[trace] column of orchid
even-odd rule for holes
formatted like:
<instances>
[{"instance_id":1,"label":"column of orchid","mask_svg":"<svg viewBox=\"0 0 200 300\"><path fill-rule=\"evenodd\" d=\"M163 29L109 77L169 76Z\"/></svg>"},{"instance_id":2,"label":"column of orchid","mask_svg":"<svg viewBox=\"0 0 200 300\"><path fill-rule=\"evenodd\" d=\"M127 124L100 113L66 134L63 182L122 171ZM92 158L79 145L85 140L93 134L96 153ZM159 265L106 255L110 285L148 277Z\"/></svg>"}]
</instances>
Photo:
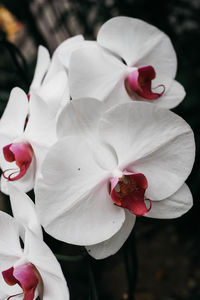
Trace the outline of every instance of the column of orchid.
<instances>
[{"instance_id":1,"label":"column of orchid","mask_svg":"<svg viewBox=\"0 0 200 300\"><path fill-rule=\"evenodd\" d=\"M84 246L90 255L97 259L105 258L117 252L122 246L133 229L137 216L157 218L176 218L187 212L192 207L192 196L185 182L190 173L194 160L194 138L190 126L181 118L169 110L179 104L185 96L184 88L175 79L177 65L176 56L170 40L165 34L156 28L140 20L126 17L117 17L108 21L100 28L96 41L85 41L81 35L67 40L60 45L50 59L47 49L40 47L35 73L28 95L18 88L13 89L0 123L0 163L2 171L1 184L1 191L9 195L13 212L13 217L1 212L0 217L0 227L4 235L0 238L0 268L2 276L0 282L0 291L1 299L19 298L26 300L32 300L38 297L45 300L54 299L65 300L69 298L67 286L58 262L51 251L44 242L42 236L41 225L48 234L63 242ZM35 193L35 205L25 193L32 189ZM23 242L23 248L20 243L20 238Z\"/></svg>"}]
</instances>

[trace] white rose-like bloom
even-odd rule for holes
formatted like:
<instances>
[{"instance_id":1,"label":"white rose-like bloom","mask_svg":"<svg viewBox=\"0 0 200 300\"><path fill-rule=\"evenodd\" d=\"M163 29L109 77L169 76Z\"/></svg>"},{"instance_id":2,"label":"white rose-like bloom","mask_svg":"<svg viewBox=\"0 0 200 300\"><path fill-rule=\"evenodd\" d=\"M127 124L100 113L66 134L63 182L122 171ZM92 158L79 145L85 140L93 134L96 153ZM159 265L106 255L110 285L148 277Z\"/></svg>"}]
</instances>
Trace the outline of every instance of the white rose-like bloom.
<instances>
[{"instance_id":1,"label":"white rose-like bloom","mask_svg":"<svg viewBox=\"0 0 200 300\"><path fill-rule=\"evenodd\" d=\"M28 228L25 229L24 248L21 247L20 242L20 227L16 220L7 214L0 211L0 226L3 234L1 235L0 244L0 292L1 299L7 295L14 297L18 295L22 299L32 300L37 298L39 296L41 300L52 300L59 299L64 300L69 299L69 293L65 279L59 264L54 255L45 243L39 238Z\"/></svg>"},{"instance_id":2,"label":"white rose-like bloom","mask_svg":"<svg viewBox=\"0 0 200 300\"><path fill-rule=\"evenodd\" d=\"M183 99L185 95L184 89L178 82L174 80L176 74L177 62L175 51L168 36L155 27L141 20L127 17L115 17L108 21L101 27L97 36L97 43L90 46L78 49L72 54L69 67L69 80L70 92L73 99L84 97L92 97L103 101L110 107L115 104L132 100L141 100L150 102L165 108L172 108L178 105ZM110 102L112 98L114 103Z\"/></svg>"},{"instance_id":3,"label":"white rose-like bloom","mask_svg":"<svg viewBox=\"0 0 200 300\"><path fill-rule=\"evenodd\" d=\"M183 215L192 205L192 197L188 188L184 183L190 173L194 160L195 145L192 130L184 120L172 112L154 105L141 102L131 102L118 105L103 113L104 108L101 102L94 99L81 99L72 102L68 105L60 116L58 123L58 135L60 139L49 151L43 163L41 170L41 175L36 184L36 207L40 221L48 233L59 240L74 244L88 246L91 255L97 258L103 258L116 252L123 244L134 226L136 215L144 215L156 218L173 218Z\"/></svg>"}]
</instances>

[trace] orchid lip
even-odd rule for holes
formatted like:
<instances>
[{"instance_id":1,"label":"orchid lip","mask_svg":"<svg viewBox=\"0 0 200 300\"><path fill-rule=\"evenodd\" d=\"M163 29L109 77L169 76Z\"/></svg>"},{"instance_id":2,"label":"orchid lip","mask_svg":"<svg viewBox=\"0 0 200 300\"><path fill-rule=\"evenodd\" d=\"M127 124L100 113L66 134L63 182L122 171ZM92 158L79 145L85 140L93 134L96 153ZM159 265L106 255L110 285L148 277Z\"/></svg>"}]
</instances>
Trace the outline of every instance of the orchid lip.
<instances>
[{"instance_id":1,"label":"orchid lip","mask_svg":"<svg viewBox=\"0 0 200 300\"><path fill-rule=\"evenodd\" d=\"M165 86L162 84L153 89L156 89L160 87L162 87L162 91L157 93L152 90L152 80L156 78L156 73L153 67L149 65L149 66L140 67L137 69L130 71L130 72L125 79L124 83L125 85L126 90L130 97L135 100L134 95L135 94L145 99L146 100L151 100L149 101L155 100L162 96L164 94L165 90Z\"/></svg>"},{"instance_id":2,"label":"orchid lip","mask_svg":"<svg viewBox=\"0 0 200 300\"><path fill-rule=\"evenodd\" d=\"M23 177L26 173L32 161L33 154L33 150L30 144L25 142L18 142L20 143L15 143L9 144L3 147L3 152L5 160L9 162L13 162L15 161L18 168L14 169L8 169L4 171L3 172L3 177L9 181L15 181ZM9 175L6 174L9 173Z\"/></svg>"},{"instance_id":3,"label":"orchid lip","mask_svg":"<svg viewBox=\"0 0 200 300\"><path fill-rule=\"evenodd\" d=\"M35 291L39 283L40 279L40 275L39 273L33 264L29 263L21 265L20 265L16 267L12 267L2 272L3 277L6 283L11 286L17 284L22 288L23 292L21 293L10 296L7 300L17 296L19 295L23 295L24 293L24 297L23 299L29 300L33 300L34 298Z\"/></svg>"},{"instance_id":4,"label":"orchid lip","mask_svg":"<svg viewBox=\"0 0 200 300\"><path fill-rule=\"evenodd\" d=\"M148 183L146 177L141 173L133 173L129 172L125 169L122 176L120 177L114 177L110 179L110 194L111 198L115 205L128 209L129 211L138 216L142 216L146 214L151 208L151 204L151 200L145 198L144 194L148 186ZM150 201L150 205L148 209L145 202L147 201Z\"/></svg>"}]
</instances>

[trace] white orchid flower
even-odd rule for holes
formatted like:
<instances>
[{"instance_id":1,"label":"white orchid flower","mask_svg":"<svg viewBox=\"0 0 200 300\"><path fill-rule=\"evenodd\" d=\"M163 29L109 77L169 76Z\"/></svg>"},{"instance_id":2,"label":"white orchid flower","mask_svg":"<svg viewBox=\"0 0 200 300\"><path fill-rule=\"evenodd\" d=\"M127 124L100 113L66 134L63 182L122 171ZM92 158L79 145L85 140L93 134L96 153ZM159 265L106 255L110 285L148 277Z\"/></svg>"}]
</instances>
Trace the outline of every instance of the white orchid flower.
<instances>
[{"instance_id":1,"label":"white orchid flower","mask_svg":"<svg viewBox=\"0 0 200 300\"><path fill-rule=\"evenodd\" d=\"M186 122L175 114L169 111L147 103L137 102L131 102L118 105L105 112L102 103L93 99L82 99L70 102L60 116L58 124L58 133L59 139L48 152L41 169L42 176L37 180L35 191L36 195L36 207L40 221L49 234L62 241L79 245L85 245L93 256L97 258L105 257L114 253L120 248L128 236L135 223L136 215L144 215L157 218L173 218L183 215L192 205L192 197L188 188L184 183L190 172L194 161L194 140L192 130Z\"/></svg>"},{"instance_id":2,"label":"white orchid flower","mask_svg":"<svg viewBox=\"0 0 200 300\"><path fill-rule=\"evenodd\" d=\"M11 93L8 103L0 122L0 148L1 153L0 158L0 163L3 173L1 183L1 190L7 194L5 182L6 180L13 181L21 189L26 192L30 190L34 187L35 178L38 174L40 165L48 149L56 140L56 115L53 115L51 110L44 100L33 94L30 103L28 103L27 96L20 88L14 88ZM30 114L28 122L25 126L26 119L29 112Z\"/></svg>"},{"instance_id":3,"label":"white orchid flower","mask_svg":"<svg viewBox=\"0 0 200 300\"><path fill-rule=\"evenodd\" d=\"M174 79L177 67L177 61L175 52L170 40L165 34L155 27L141 20L127 17L115 17L106 22L100 29L97 38L97 45L94 44L90 46L78 49L72 54L69 69L69 78L70 92L73 99L84 97L92 97L106 102L109 108L113 103L109 104L110 98L114 99L115 104L132 100L141 100L150 102L165 108L172 108L176 106L181 102L185 95L184 88Z\"/></svg>"},{"instance_id":4,"label":"white orchid flower","mask_svg":"<svg viewBox=\"0 0 200 300\"><path fill-rule=\"evenodd\" d=\"M16 299L31 300L36 299L38 295L43 300L53 300L57 299L64 300L69 299L69 293L61 268L54 255L45 243L33 233L30 229L26 228L25 233L24 246L22 249L20 242L20 227L16 220L4 212L0 212L0 226L3 234L1 235L0 244L0 269L1 273L0 277L0 292L2 296L9 295L7 300L12 298Z\"/></svg>"}]
</instances>

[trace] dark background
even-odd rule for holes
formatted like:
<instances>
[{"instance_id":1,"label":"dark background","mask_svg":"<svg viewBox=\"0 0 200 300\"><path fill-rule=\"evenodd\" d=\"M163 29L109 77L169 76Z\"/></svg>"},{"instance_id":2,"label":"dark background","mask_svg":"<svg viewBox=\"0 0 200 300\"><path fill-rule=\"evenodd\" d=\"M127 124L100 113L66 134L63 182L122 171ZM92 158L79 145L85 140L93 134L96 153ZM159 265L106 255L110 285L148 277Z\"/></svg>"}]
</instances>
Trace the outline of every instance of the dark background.
<instances>
[{"instance_id":1,"label":"dark background","mask_svg":"<svg viewBox=\"0 0 200 300\"><path fill-rule=\"evenodd\" d=\"M184 101L174 111L184 118L194 130L197 150L195 165L187 183L191 189L194 199L194 207L184 216L175 220L153 220L142 218L138 218L134 231L123 249L116 255L105 260L96 262L87 258L80 262L63 263L62 266L67 278L71 293L71 299L88 299L88 289L92 286L91 299L98 299L95 294L94 279L99 299L110 300L131 299L131 294L134 290L135 281L134 277L137 277L135 300L200 300L200 294L200 206L199 202L200 182L200 175L199 171L200 161L199 151L200 143L200 39L200 0L170 0L166 1L146 0L125 1L115 0L94 1L52 0L19 1L7 0L0 3L6 6L24 26L23 34L16 41L17 48L6 42L6 33L1 30L0 37L0 113L2 113L8 99L10 90L15 86L19 86L27 91L33 74L37 48L39 44L45 45L52 52L61 41L76 34L83 34L85 38L94 39L99 28L105 21L114 16L122 15L140 18L158 27L170 36L178 57L178 67L177 80L185 87L187 95ZM57 242L46 236L47 241L55 252L61 252L67 254L81 253L78 247L65 246L61 243ZM94 276L90 277L88 266L92 267ZM132 285L129 292L128 288L128 277ZM24 61L21 52L26 57ZM135 247L137 254L136 260Z\"/></svg>"}]
</instances>

